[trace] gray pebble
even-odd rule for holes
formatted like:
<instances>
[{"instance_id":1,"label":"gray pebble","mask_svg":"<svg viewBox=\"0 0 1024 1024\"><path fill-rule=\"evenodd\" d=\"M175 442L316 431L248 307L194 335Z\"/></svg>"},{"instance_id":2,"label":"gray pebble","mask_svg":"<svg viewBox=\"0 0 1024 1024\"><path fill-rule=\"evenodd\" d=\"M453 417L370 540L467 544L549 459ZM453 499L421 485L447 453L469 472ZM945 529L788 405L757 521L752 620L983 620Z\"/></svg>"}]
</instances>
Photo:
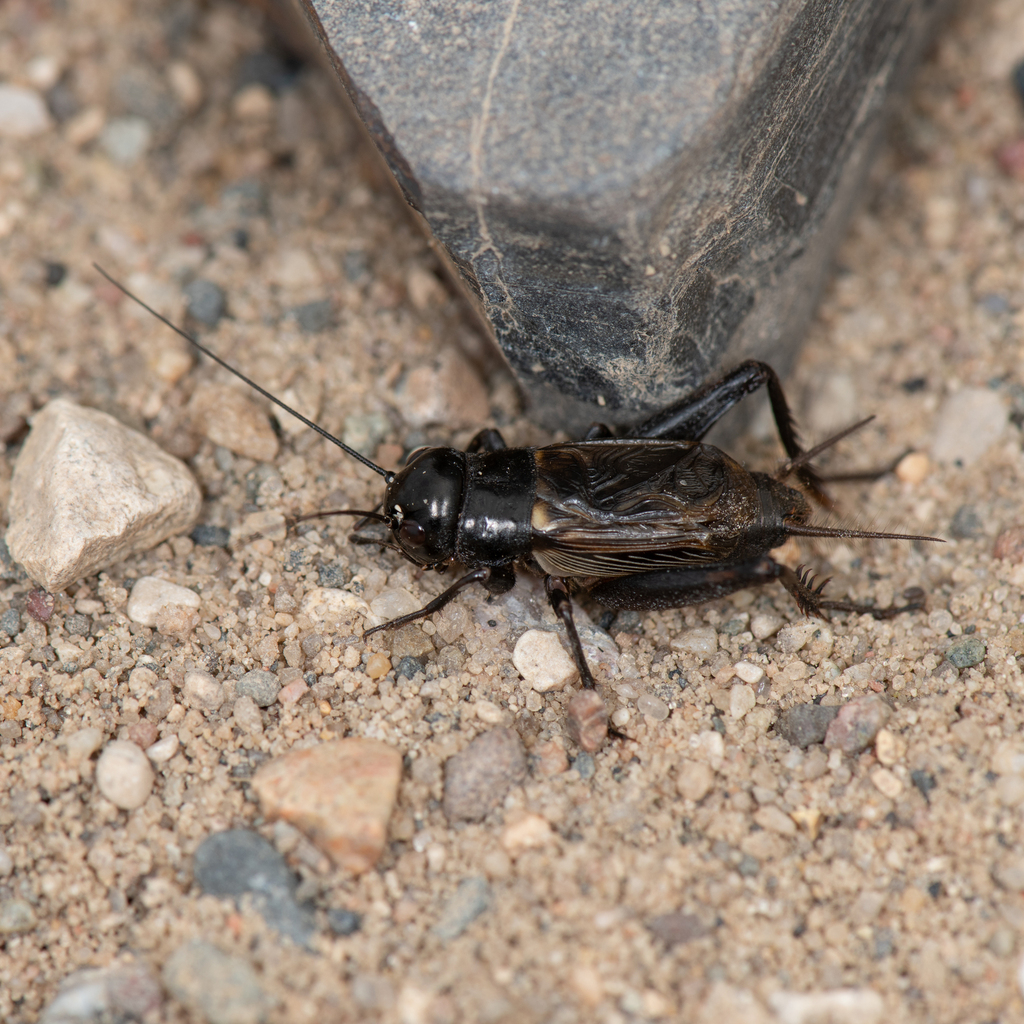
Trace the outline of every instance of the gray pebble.
<instances>
[{"instance_id":1,"label":"gray pebble","mask_svg":"<svg viewBox=\"0 0 1024 1024\"><path fill-rule=\"evenodd\" d=\"M698 939L708 934L709 930L696 915L677 911L657 916L648 922L647 927L654 936L670 947Z\"/></svg>"},{"instance_id":2,"label":"gray pebble","mask_svg":"<svg viewBox=\"0 0 1024 1024\"><path fill-rule=\"evenodd\" d=\"M329 925L334 934L344 937L358 932L362 924L362 918L360 914L346 909L335 908L328 910L327 916Z\"/></svg>"},{"instance_id":3,"label":"gray pebble","mask_svg":"<svg viewBox=\"0 0 1024 1024\"><path fill-rule=\"evenodd\" d=\"M318 581L320 586L326 588L343 588L351 578L351 574L346 567L339 563L334 563L329 565L321 565L318 570Z\"/></svg>"},{"instance_id":4,"label":"gray pebble","mask_svg":"<svg viewBox=\"0 0 1024 1024\"><path fill-rule=\"evenodd\" d=\"M738 873L743 877L756 877L760 869L760 863L758 859L749 854L744 854L737 866Z\"/></svg>"},{"instance_id":5,"label":"gray pebble","mask_svg":"<svg viewBox=\"0 0 1024 1024\"><path fill-rule=\"evenodd\" d=\"M257 669L246 673L238 679L235 688L235 696L249 696L260 707L267 707L274 703L280 690L281 685L275 674L265 670Z\"/></svg>"},{"instance_id":6,"label":"gray pebble","mask_svg":"<svg viewBox=\"0 0 1024 1024\"><path fill-rule=\"evenodd\" d=\"M967 504L960 507L955 513L950 525L950 532L956 539L971 539L982 533L982 523L974 506Z\"/></svg>"},{"instance_id":7,"label":"gray pebble","mask_svg":"<svg viewBox=\"0 0 1024 1024\"><path fill-rule=\"evenodd\" d=\"M15 608L9 608L0 615L0 630L12 637L16 635L20 630L20 614Z\"/></svg>"},{"instance_id":8,"label":"gray pebble","mask_svg":"<svg viewBox=\"0 0 1024 1024\"><path fill-rule=\"evenodd\" d=\"M290 312L302 330L308 333L319 333L326 330L333 325L334 317L332 303L328 300L321 300L303 304L295 307Z\"/></svg>"},{"instance_id":9,"label":"gray pebble","mask_svg":"<svg viewBox=\"0 0 1024 1024\"><path fill-rule=\"evenodd\" d=\"M188 1009L210 1024L258 1024L264 1020L272 1002L262 989L255 973L247 961L224 953L213 944L200 940L192 940L174 952L164 966L163 979L168 991Z\"/></svg>"},{"instance_id":10,"label":"gray pebble","mask_svg":"<svg viewBox=\"0 0 1024 1024\"><path fill-rule=\"evenodd\" d=\"M298 904L295 898L297 879L280 854L269 842L255 832L243 829L235 829L212 834L196 850L194 861L194 879L206 894L238 898L247 893L253 894L254 903L268 925L300 945L308 945L315 931L315 921L310 910Z\"/></svg>"},{"instance_id":11,"label":"gray pebble","mask_svg":"<svg viewBox=\"0 0 1024 1024\"><path fill-rule=\"evenodd\" d=\"M36 925L36 918L32 906L25 900L18 898L11 898L0 901L0 935L7 935L23 933L34 929Z\"/></svg>"},{"instance_id":12,"label":"gray pebble","mask_svg":"<svg viewBox=\"0 0 1024 1024\"><path fill-rule=\"evenodd\" d=\"M582 750L571 763L571 767L579 773L581 780L588 780L594 776L596 769L596 763L592 755Z\"/></svg>"},{"instance_id":13,"label":"gray pebble","mask_svg":"<svg viewBox=\"0 0 1024 1024\"><path fill-rule=\"evenodd\" d=\"M226 547L230 539L230 531L224 527L206 524L200 524L192 530L190 537L196 545L208 547Z\"/></svg>"},{"instance_id":14,"label":"gray pebble","mask_svg":"<svg viewBox=\"0 0 1024 1024\"><path fill-rule=\"evenodd\" d=\"M226 300L223 290L213 282L202 278L197 278L189 283L184 290L188 312L194 319L207 326L212 327L218 323L226 311Z\"/></svg>"},{"instance_id":15,"label":"gray pebble","mask_svg":"<svg viewBox=\"0 0 1024 1024\"><path fill-rule=\"evenodd\" d=\"M45 131L52 126L52 119L42 97L33 89L15 85L3 84L0 88L0 137L15 138L21 139L33 136Z\"/></svg>"},{"instance_id":16,"label":"gray pebble","mask_svg":"<svg viewBox=\"0 0 1024 1024\"><path fill-rule=\"evenodd\" d=\"M986 643L978 637L969 637L951 646L946 652L947 659L959 669L972 667L982 662L986 656Z\"/></svg>"},{"instance_id":17,"label":"gray pebble","mask_svg":"<svg viewBox=\"0 0 1024 1024\"><path fill-rule=\"evenodd\" d=\"M445 943L460 936L472 922L489 908L492 898L491 889L486 880L480 877L471 877L463 880L456 891L447 902L436 925L432 932Z\"/></svg>"},{"instance_id":18,"label":"gray pebble","mask_svg":"<svg viewBox=\"0 0 1024 1024\"><path fill-rule=\"evenodd\" d=\"M829 726L838 714L839 708L834 706L823 706L810 703L795 706L783 711L775 727L776 733L793 745L802 748L823 742Z\"/></svg>"},{"instance_id":19,"label":"gray pebble","mask_svg":"<svg viewBox=\"0 0 1024 1024\"><path fill-rule=\"evenodd\" d=\"M100 136L100 144L111 160L124 166L131 166L146 152L152 139L152 128L144 118L130 116L113 119L105 125Z\"/></svg>"},{"instance_id":20,"label":"gray pebble","mask_svg":"<svg viewBox=\"0 0 1024 1024\"><path fill-rule=\"evenodd\" d=\"M418 660L410 656L406 656L401 659L395 669L396 678L404 677L410 679L414 677L417 672L423 672L423 667Z\"/></svg>"},{"instance_id":21,"label":"gray pebble","mask_svg":"<svg viewBox=\"0 0 1024 1024\"><path fill-rule=\"evenodd\" d=\"M449 821L480 821L503 800L510 787L525 778L527 766L525 752L518 734L509 729L499 728L479 735L461 752L446 761L443 805L445 814Z\"/></svg>"},{"instance_id":22,"label":"gray pebble","mask_svg":"<svg viewBox=\"0 0 1024 1024\"><path fill-rule=\"evenodd\" d=\"M92 625L91 619L85 615L76 613L66 617L64 625L68 634L74 636L87 636L90 634ZM0 623L0 628L2 628L2 623Z\"/></svg>"},{"instance_id":23,"label":"gray pebble","mask_svg":"<svg viewBox=\"0 0 1024 1024\"><path fill-rule=\"evenodd\" d=\"M40 1024L94 1024L108 1020L135 1021L159 1009L163 1001L162 987L146 963L137 962L98 969L86 969L74 972L61 982L57 995L40 1015Z\"/></svg>"}]
</instances>

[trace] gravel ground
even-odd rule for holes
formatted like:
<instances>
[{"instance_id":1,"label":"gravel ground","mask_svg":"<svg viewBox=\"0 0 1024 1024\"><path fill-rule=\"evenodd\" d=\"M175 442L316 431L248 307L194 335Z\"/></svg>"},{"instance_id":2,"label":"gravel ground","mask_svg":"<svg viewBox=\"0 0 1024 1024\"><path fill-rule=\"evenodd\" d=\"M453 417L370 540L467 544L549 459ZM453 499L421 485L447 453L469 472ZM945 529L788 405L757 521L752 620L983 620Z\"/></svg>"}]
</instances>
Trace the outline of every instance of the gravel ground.
<instances>
[{"instance_id":1,"label":"gravel ground","mask_svg":"<svg viewBox=\"0 0 1024 1024\"><path fill-rule=\"evenodd\" d=\"M13 1024L55 1019L68 992L146 1022L379 1020L415 1024L467 1021L1003 1021L1024 1020L1018 972L1024 947L1024 748L1022 484L1024 276L1024 112L1010 75L1024 51L1024 0L964 4L915 78L789 387L807 437L818 439L870 412L877 418L824 462L833 472L909 459L876 483L835 485L845 522L945 536L947 544L788 545L784 557L834 577L828 593L886 606L911 586L925 589L928 609L886 622L846 614L808 630L781 587L660 614L580 615L615 723L629 738L583 755L563 733L570 688L533 689L511 660L522 635L554 626L534 580L490 604L473 588L430 622L361 641L365 608L384 618L439 594L443 582L376 548L351 544L346 520L314 521L286 534L283 516L377 502L379 478L285 416L271 431L268 406L223 404L244 392L128 303L90 268L95 259L176 319L186 314L212 347L333 432L390 467L424 441L464 445L479 426L498 426L512 445L550 441L522 415L513 385L446 287L425 243L343 117L321 72L282 60L255 11L226 4L8 1L0 15L0 81L29 91L0 90L0 501L5 508L27 416L58 394L111 413L189 464L204 492L199 528L71 586L49 606L9 561L0 568L0 1018ZM263 763L341 737L383 741L405 757L384 851L372 871L348 875L292 825L267 820L251 777ZM152 576L188 589L200 603L146 625L127 612L135 582ZM764 416L732 451L755 466L772 466L780 453ZM224 862L276 864L271 890L224 881ZM866 741L821 735L833 708L854 701ZM788 709L815 702L820 731L800 734ZM444 767L455 755L469 795L443 793ZM205 839L229 829L243 836L194 856ZM322 588L350 595L325 615Z\"/></svg>"}]
</instances>

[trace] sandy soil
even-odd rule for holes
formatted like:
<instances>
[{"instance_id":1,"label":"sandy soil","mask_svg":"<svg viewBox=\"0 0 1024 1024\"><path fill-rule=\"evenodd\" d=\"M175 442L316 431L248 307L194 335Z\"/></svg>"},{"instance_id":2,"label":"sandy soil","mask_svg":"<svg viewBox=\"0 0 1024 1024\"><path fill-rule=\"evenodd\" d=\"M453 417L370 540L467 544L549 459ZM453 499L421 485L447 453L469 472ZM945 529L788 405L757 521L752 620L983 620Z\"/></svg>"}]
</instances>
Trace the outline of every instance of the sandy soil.
<instances>
[{"instance_id":1,"label":"sandy soil","mask_svg":"<svg viewBox=\"0 0 1024 1024\"><path fill-rule=\"evenodd\" d=\"M33 1022L75 969L141 959L157 972L186 940L201 937L251 963L274 1004L268 1021L463 1021L802 1020L784 993L860 990L841 1020L879 1020L872 989L890 1021L1022 1021L1024 740L1024 686L1017 660L1024 574L1021 545L995 558L996 537L1021 522L1021 468L1024 184L1006 147L1024 136L1024 113L1009 73L1024 51L1024 0L965 4L914 79L789 388L807 436L817 439L869 412L877 419L826 460L832 469L884 464L910 449L927 455L911 473L834 488L848 520L946 536L947 545L802 546L789 554L834 577L829 592L886 605L912 585L926 589L928 610L887 622L838 614L823 637L798 652L750 631L751 618L802 621L782 588L607 623L620 651L605 693L630 739L599 751L593 776L559 762L566 692L527 691L510 661L516 630L512 607L469 590L449 618L420 632L436 649L419 677L369 676L368 653L399 661L395 637L328 636L303 648L314 627L295 609L326 578L371 600L403 590L423 602L442 586L390 554L349 543L345 521L257 537L242 527L248 516L374 504L379 479L310 433L283 421L279 454L267 464L215 446L196 429L188 403L201 380L225 382L95 276L95 259L178 317L183 283L200 276L222 287L229 315L203 337L252 376L389 466L424 440L463 445L479 425L498 425L513 445L549 441L522 415L511 383L442 283L428 248L360 147L320 72L246 59L269 50L268 31L252 11L234 6L72 0L62 9L10 0L0 14L0 79L46 91L59 119L29 139L0 139L0 508L24 434L22 417L59 393L112 412L188 462L207 495L200 522L234 531L226 549L178 537L61 593L46 625L25 611L29 584L8 567L0 583L0 612L19 612L17 634L0 642L26 655L0 685L0 899L30 903L36 926L0 937L0 1019ZM379 867L355 880L331 869L303 837L264 820L247 784L247 766L309 740L347 735L381 738L430 769L406 772ZM178 704L154 725L182 742L141 809L121 812L96 791L92 761L74 765L62 740L88 725L120 738L148 717L127 685L140 663L177 686L194 666L229 684L254 666L313 683L296 703L265 708L261 735L237 728L230 702L208 714ZM287 855L313 905L362 913L361 931L341 937L324 926L312 952L280 939L255 912L196 891L191 854L208 834L231 827L256 828ZM435 768L499 721L515 725L532 757L530 773L481 824L448 825ZM894 707L886 743L852 758L791 747L771 727L782 709L817 699L833 704L876 691ZM202 597L199 625L183 634L138 625L124 614L131 584L150 574L190 587ZM449 942L431 930L464 879L486 878L491 906ZM763 419L734 451L755 466L772 466L779 453ZM752 710L729 703L738 661L764 671ZM659 914L693 914L690 941L668 943L648 926ZM971 635L986 642L985 660L957 670L945 652ZM699 626L716 630L718 651L702 659L677 642ZM507 828L534 815L552 826L535 844L509 842ZM295 308L327 299L332 327L302 331ZM963 411L977 395L1004 413L987 435ZM89 650L92 664L70 673L54 652L68 639ZM664 721L636 707L648 692L677 705ZM194 1020L169 996L146 1020ZM437 387L453 402L441 423L431 405ZM692 764L711 768L711 790L701 795Z\"/></svg>"}]
</instances>

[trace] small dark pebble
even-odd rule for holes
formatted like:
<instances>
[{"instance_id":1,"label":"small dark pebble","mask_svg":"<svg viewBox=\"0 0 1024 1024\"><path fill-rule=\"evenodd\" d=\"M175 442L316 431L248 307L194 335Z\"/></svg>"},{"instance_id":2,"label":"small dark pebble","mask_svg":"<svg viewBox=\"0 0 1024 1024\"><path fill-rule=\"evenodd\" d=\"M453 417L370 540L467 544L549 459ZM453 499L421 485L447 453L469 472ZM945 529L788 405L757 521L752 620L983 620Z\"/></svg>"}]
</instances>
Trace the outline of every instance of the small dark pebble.
<instances>
[{"instance_id":1,"label":"small dark pebble","mask_svg":"<svg viewBox=\"0 0 1024 1024\"><path fill-rule=\"evenodd\" d=\"M709 930L696 915L678 911L657 916L647 923L648 930L657 938L670 947L698 939L708 934Z\"/></svg>"},{"instance_id":2,"label":"small dark pebble","mask_svg":"<svg viewBox=\"0 0 1024 1024\"><path fill-rule=\"evenodd\" d=\"M946 651L946 656L950 663L960 669L972 667L983 661L986 655L986 643L979 638L971 637L953 645Z\"/></svg>"},{"instance_id":3,"label":"small dark pebble","mask_svg":"<svg viewBox=\"0 0 1024 1024\"><path fill-rule=\"evenodd\" d=\"M987 293L978 299L978 306L986 313L993 316L1000 316L1010 311L1010 303L1004 296L997 293Z\"/></svg>"},{"instance_id":4,"label":"small dark pebble","mask_svg":"<svg viewBox=\"0 0 1024 1024\"><path fill-rule=\"evenodd\" d=\"M353 911L345 909L330 909L327 915L329 925L334 934L341 936L352 935L360 930L362 922L361 915Z\"/></svg>"},{"instance_id":5,"label":"small dark pebble","mask_svg":"<svg viewBox=\"0 0 1024 1024\"><path fill-rule=\"evenodd\" d=\"M635 633L639 631L642 619L639 613L634 610L628 609L619 612L613 622L613 632L620 632Z\"/></svg>"},{"instance_id":6,"label":"small dark pebble","mask_svg":"<svg viewBox=\"0 0 1024 1024\"><path fill-rule=\"evenodd\" d=\"M261 51L246 55L242 60L238 75L238 88L253 84L263 85L275 93L280 94L294 85L301 63L272 52Z\"/></svg>"},{"instance_id":7,"label":"small dark pebble","mask_svg":"<svg viewBox=\"0 0 1024 1024\"><path fill-rule=\"evenodd\" d=\"M48 287L55 287L61 284L65 278L68 270L64 264L57 262L46 262L44 267L45 271L45 282Z\"/></svg>"},{"instance_id":8,"label":"small dark pebble","mask_svg":"<svg viewBox=\"0 0 1024 1024\"><path fill-rule=\"evenodd\" d=\"M758 859L749 854L744 854L737 866L738 873L743 877L753 878L759 873L760 865Z\"/></svg>"},{"instance_id":9,"label":"small dark pebble","mask_svg":"<svg viewBox=\"0 0 1024 1024\"><path fill-rule=\"evenodd\" d=\"M274 703L281 688L281 683L272 672L256 669L246 673L237 680L235 690L236 696L249 695L259 707L268 707Z\"/></svg>"},{"instance_id":10,"label":"small dark pebble","mask_svg":"<svg viewBox=\"0 0 1024 1024\"><path fill-rule=\"evenodd\" d=\"M747 620L738 617L729 620L720 627L720 631L726 635L731 636L736 636L747 628Z\"/></svg>"},{"instance_id":11,"label":"small dark pebble","mask_svg":"<svg viewBox=\"0 0 1024 1024\"><path fill-rule=\"evenodd\" d=\"M485 878L471 877L462 880L454 894L447 901L432 932L445 943L460 936L472 922L490 907L492 900L491 889Z\"/></svg>"},{"instance_id":12,"label":"small dark pebble","mask_svg":"<svg viewBox=\"0 0 1024 1024\"><path fill-rule=\"evenodd\" d=\"M275 848L258 834L247 829L235 829L212 834L197 848L194 859L194 879L206 894L239 897L246 893L252 893L256 905L267 924L299 944L307 945L315 930L315 923L311 910L299 905L294 897L297 879Z\"/></svg>"},{"instance_id":13,"label":"small dark pebble","mask_svg":"<svg viewBox=\"0 0 1024 1024\"><path fill-rule=\"evenodd\" d=\"M54 608L54 599L52 595L37 587L28 593L26 604L26 610L30 616L40 622L47 622L51 618Z\"/></svg>"},{"instance_id":14,"label":"small dark pebble","mask_svg":"<svg viewBox=\"0 0 1024 1024\"><path fill-rule=\"evenodd\" d=\"M289 550L286 555L286 562L285 569L289 572L300 572L306 561L308 556L307 551L303 548L297 547Z\"/></svg>"},{"instance_id":15,"label":"small dark pebble","mask_svg":"<svg viewBox=\"0 0 1024 1024\"><path fill-rule=\"evenodd\" d=\"M318 569L318 582L321 587L342 589L351 577L348 571L342 564L334 563L329 565L320 565Z\"/></svg>"},{"instance_id":16,"label":"small dark pebble","mask_svg":"<svg viewBox=\"0 0 1024 1024\"><path fill-rule=\"evenodd\" d=\"M197 278L189 283L184 290L189 315L204 325L211 327L215 326L223 316L226 310L226 299L223 290L213 282L203 278Z\"/></svg>"},{"instance_id":17,"label":"small dark pebble","mask_svg":"<svg viewBox=\"0 0 1024 1024\"><path fill-rule=\"evenodd\" d=\"M401 659L395 669L396 678L403 678L412 679L416 673L423 671L423 667L417 659L410 656L406 656Z\"/></svg>"},{"instance_id":18,"label":"small dark pebble","mask_svg":"<svg viewBox=\"0 0 1024 1024\"><path fill-rule=\"evenodd\" d=\"M591 754L584 751L579 753L571 763L571 767L579 773L581 780L588 780L594 776L596 769L596 764L595 760Z\"/></svg>"},{"instance_id":19,"label":"small dark pebble","mask_svg":"<svg viewBox=\"0 0 1024 1024\"><path fill-rule=\"evenodd\" d=\"M47 92L45 97L48 108L55 119L60 123L64 123L80 111L80 105L73 89L64 81L60 81Z\"/></svg>"},{"instance_id":20,"label":"small dark pebble","mask_svg":"<svg viewBox=\"0 0 1024 1024\"><path fill-rule=\"evenodd\" d=\"M726 728L724 720L718 716L713 716L711 720L713 728L722 736L726 736Z\"/></svg>"},{"instance_id":21,"label":"small dark pebble","mask_svg":"<svg viewBox=\"0 0 1024 1024\"><path fill-rule=\"evenodd\" d=\"M839 712L838 706L823 706L810 703L794 706L782 712L775 727L776 733L793 745L804 749L811 745L823 742L829 726Z\"/></svg>"},{"instance_id":22,"label":"small dark pebble","mask_svg":"<svg viewBox=\"0 0 1024 1024\"><path fill-rule=\"evenodd\" d=\"M895 935L891 928L875 928L874 933L874 959L883 959L893 954L895 947Z\"/></svg>"},{"instance_id":23,"label":"small dark pebble","mask_svg":"<svg viewBox=\"0 0 1024 1024\"><path fill-rule=\"evenodd\" d=\"M943 893L943 885L941 881L936 881L929 884L927 888L930 896L934 899L938 899Z\"/></svg>"},{"instance_id":24,"label":"small dark pebble","mask_svg":"<svg viewBox=\"0 0 1024 1024\"><path fill-rule=\"evenodd\" d=\"M935 776L924 770L915 770L910 773L911 780L915 787L919 790L926 800L929 800L929 793L936 788L937 782Z\"/></svg>"},{"instance_id":25,"label":"small dark pebble","mask_svg":"<svg viewBox=\"0 0 1024 1024\"><path fill-rule=\"evenodd\" d=\"M924 390L927 386L927 379L924 377L914 377L902 382L901 387L907 394L912 394Z\"/></svg>"},{"instance_id":26,"label":"small dark pebble","mask_svg":"<svg viewBox=\"0 0 1024 1024\"><path fill-rule=\"evenodd\" d=\"M950 532L956 539L969 539L978 536L982 531L982 524L975 507L969 504L965 504L956 511L950 525Z\"/></svg>"},{"instance_id":27,"label":"small dark pebble","mask_svg":"<svg viewBox=\"0 0 1024 1024\"><path fill-rule=\"evenodd\" d=\"M68 634L74 636L87 636L91 633L92 621L88 616L81 614L75 613L65 617L65 629Z\"/></svg>"},{"instance_id":28,"label":"small dark pebble","mask_svg":"<svg viewBox=\"0 0 1024 1024\"><path fill-rule=\"evenodd\" d=\"M230 539L230 531L225 527L208 524L199 524L190 532L190 537L196 545L206 547L226 547Z\"/></svg>"},{"instance_id":29,"label":"small dark pebble","mask_svg":"<svg viewBox=\"0 0 1024 1024\"><path fill-rule=\"evenodd\" d=\"M367 275L369 269L366 253L360 250L353 250L345 253L343 259L343 268L345 275L349 281L355 282Z\"/></svg>"},{"instance_id":30,"label":"small dark pebble","mask_svg":"<svg viewBox=\"0 0 1024 1024\"><path fill-rule=\"evenodd\" d=\"M16 609L10 608L0 614L0 632L3 632L12 637L16 635L20 630L20 617L19 613Z\"/></svg>"},{"instance_id":31,"label":"small dark pebble","mask_svg":"<svg viewBox=\"0 0 1024 1024\"><path fill-rule=\"evenodd\" d=\"M1024 61L1020 61L1014 68L1012 72L1012 83L1018 94L1018 96L1024 103Z\"/></svg>"},{"instance_id":32,"label":"small dark pebble","mask_svg":"<svg viewBox=\"0 0 1024 1024\"><path fill-rule=\"evenodd\" d=\"M334 322L333 306L330 300L319 300L294 307L290 312L300 327L304 332L313 334L322 332L330 328Z\"/></svg>"},{"instance_id":33,"label":"small dark pebble","mask_svg":"<svg viewBox=\"0 0 1024 1024\"><path fill-rule=\"evenodd\" d=\"M232 241L236 248L243 250L248 250L250 239L248 230L244 228L235 228L232 233Z\"/></svg>"}]
</instances>

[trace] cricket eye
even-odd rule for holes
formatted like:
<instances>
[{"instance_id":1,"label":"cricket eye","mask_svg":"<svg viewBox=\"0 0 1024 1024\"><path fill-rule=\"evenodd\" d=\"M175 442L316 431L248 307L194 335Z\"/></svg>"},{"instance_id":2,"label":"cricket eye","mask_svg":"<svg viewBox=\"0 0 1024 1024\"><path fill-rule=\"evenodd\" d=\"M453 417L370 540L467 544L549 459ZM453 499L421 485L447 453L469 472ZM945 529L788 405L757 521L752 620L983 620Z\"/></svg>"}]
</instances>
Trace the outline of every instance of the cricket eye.
<instances>
[{"instance_id":1,"label":"cricket eye","mask_svg":"<svg viewBox=\"0 0 1024 1024\"><path fill-rule=\"evenodd\" d=\"M402 540L411 546L417 547L422 545L425 539L425 530L420 524L413 520L406 520L402 522L399 532Z\"/></svg>"}]
</instances>

